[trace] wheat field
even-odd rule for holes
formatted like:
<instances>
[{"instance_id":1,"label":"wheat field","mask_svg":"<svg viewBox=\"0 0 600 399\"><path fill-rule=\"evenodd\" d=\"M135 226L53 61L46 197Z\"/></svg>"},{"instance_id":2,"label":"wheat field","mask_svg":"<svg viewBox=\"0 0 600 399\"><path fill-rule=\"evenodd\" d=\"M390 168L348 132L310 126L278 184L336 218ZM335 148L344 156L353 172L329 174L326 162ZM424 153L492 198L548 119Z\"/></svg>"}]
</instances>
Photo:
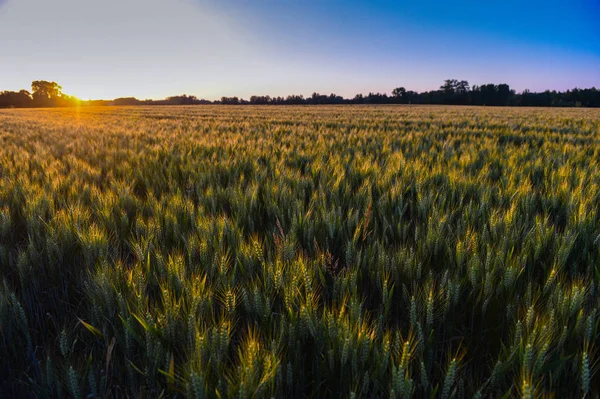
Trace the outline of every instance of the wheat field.
<instances>
[{"instance_id":1,"label":"wheat field","mask_svg":"<svg viewBox=\"0 0 600 399\"><path fill-rule=\"evenodd\" d=\"M600 394L597 346L600 308L600 110L523 108L372 106L197 106L189 107L119 107L0 111L0 391L3 397L92 398L117 397L186 397L195 398L330 397L373 398L596 397Z\"/></svg>"}]
</instances>

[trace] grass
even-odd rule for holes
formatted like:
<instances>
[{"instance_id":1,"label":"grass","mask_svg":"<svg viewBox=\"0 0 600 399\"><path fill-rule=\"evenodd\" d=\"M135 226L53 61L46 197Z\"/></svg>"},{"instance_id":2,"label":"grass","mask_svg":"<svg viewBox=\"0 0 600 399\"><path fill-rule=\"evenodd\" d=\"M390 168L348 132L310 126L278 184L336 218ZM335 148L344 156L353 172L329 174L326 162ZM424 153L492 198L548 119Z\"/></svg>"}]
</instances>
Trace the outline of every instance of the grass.
<instances>
[{"instance_id":1,"label":"grass","mask_svg":"<svg viewBox=\"0 0 600 399\"><path fill-rule=\"evenodd\" d=\"M448 398L536 396L595 397L600 393L596 349L600 303L600 110L385 106L255 107L184 107L0 110L0 391L4 396L89 397L431 397Z\"/></svg>"}]
</instances>

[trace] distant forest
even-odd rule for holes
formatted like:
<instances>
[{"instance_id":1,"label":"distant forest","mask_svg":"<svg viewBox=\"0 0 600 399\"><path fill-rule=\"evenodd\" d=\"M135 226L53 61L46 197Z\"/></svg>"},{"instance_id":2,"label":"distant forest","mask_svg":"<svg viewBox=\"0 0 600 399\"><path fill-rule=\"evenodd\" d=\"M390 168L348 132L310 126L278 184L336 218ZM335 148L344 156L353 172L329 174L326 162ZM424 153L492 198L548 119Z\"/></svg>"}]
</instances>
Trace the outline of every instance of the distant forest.
<instances>
[{"instance_id":1,"label":"distant forest","mask_svg":"<svg viewBox=\"0 0 600 399\"><path fill-rule=\"evenodd\" d=\"M313 93L309 98L302 95L289 95L285 97L273 97L266 95L253 95L248 100L237 97L224 97L215 101L200 99L192 95L173 96L162 100L140 100L133 97L119 98L112 100L95 100L83 101L62 92L62 88L57 82L39 81L32 82L31 90L9 91L0 91L0 108L56 107L75 106L159 105L183 105L206 104L243 105L295 105L304 104L308 105L323 104L420 104L445 105L525 106L560 107L600 107L600 90L595 88L583 89L577 88L563 92L556 91L532 92L526 90L518 94L507 84L487 84L470 86L466 80L447 79L438 90L419 92L407 90L403 87L393 89L391 95L379 93L358 94L352 98L347 98L334 94L325 94Z\"/></svg>"}]
</instances>

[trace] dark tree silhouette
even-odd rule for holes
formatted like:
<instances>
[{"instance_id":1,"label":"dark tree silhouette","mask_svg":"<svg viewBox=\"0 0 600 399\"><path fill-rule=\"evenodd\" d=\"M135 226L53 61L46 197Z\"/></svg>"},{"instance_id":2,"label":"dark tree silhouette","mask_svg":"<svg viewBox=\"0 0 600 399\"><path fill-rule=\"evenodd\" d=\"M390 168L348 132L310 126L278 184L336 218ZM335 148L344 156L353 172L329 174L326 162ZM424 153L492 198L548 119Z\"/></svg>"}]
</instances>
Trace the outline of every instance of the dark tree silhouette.
<instances>
[{"instance_id":1,"label":"dark tree silhouette","mask_svg":"<svg viewBox=\"0 0 600 399\"><path fill-rule=\"evenodd\" d=\"M119 105L123 106L130 105L139 105L141 101L134 97L125 97L123 98L118 98L112 101L113 105Z\"/></svg>"},{"instance_id":2,"label":"dark tree silhouette","mask_svg":"<svg viewBox=\"0 0 600 399\"><path fill-rule=\"evenodd\" d=\"M408 101L407 90L403 87L399 87L392 90L392 95L394 98L394 102L399 103L407 103Z\"/></svg>"},{"instance_id":3,"label":"dark tree silhouette","mask_svg":"<svg viewBox=\"0 0 600 399\"><path fill-rule=\"evenodd\" d=\"M240 101L238 97L222 97L221 100L221 104L232 105L236 105L240 104Z\"/></svg>"},{"instance_id":4,"label":"dark tree silhouette","mask_svg":"<svg viewBox=\"0 0 600 399\"><path fill-rule=\"evenodd\" d=\"M253 95L252 97L251 95L249 102L250 104L263 105L270 104L274 102L276 102L276 100L267 95L268 96L259 96Z\"/></svg>"},{"instance_id":5,"label":"dark tree silhouette","mask_svg":"<svg viewBox=\"0 0 600 399\"><path fill-rule=\"evenodd\" d=\"M167 97L165 100L165 105L186 105L201 104L203 100L199 100L196 96L183 94L184 95Z\"/></svg>"},{"instance_id":6,"label":"dark tree silhouette","mask_svg":"<svg viewBox=\"0 0 600 399\"><path fill-rule=\"evenodd\" d=\"M406 89L403 87L399 87L392 90L392 95L397 98L401 98L406 95Z\"/></svg>"},{"instance_id":7,"label":"dark tree silhouette","mask_svg":"<svg viewBox=\"0 0 600 399\"><path fill-rule=\"evenodd\" d=\"M594 88L582 89L576 88L565 92L549 91L535 93L525 90L518 95L508 84L487 84L470 86L468 80L446 79L438 90L427 91L419 93L407 90L403 87L394 88L390 95L383 93L356 94L353 98L346 99L334 93L328 95L315 93L306 98L301 95L295 95L272 97L268 95L254 95L248 100L237 97L223 97L218 101L203 100L191 95L172 96L162 100L139 100L133 97L118 98L114 100L104 100L82 101L62 93L62 87L55 82L37 81L32 82L32 93L22 90L18 92L8 91L0 92L0 107L37 107L60 106L151 105L169 105L218 104L237 105L241 104L264 105L305 104L309 105L328 104L437 104L460 105L513 106L600 107L600 90Z\"/></svg>"},{"instance_id":8,"label":"dark tree silhouette","mask_svg":"<svg viewBox=\"0 0 600 399\"><path fill-rule=\"evenodd\" d=\"M37 81L33 81L31 86L32 90L32 94L33 100L36 106L56 106L59 100L62 95L62 87L55 82L43 81L42 79Z\"/></svg>"},{"instance_id":9,"label":"dark tree silhouette","mask_svg":"<svg viewBox=\"0 0 600 399\"><path fill-rule=\"evenodd\" d=\"M19 108L30 107L32 106L32 97L30 93L26 90L22 90L18 92L10 91L6 91L0 92L0 108L11 108L15 107Z\"/></svg>"}]
</instances>

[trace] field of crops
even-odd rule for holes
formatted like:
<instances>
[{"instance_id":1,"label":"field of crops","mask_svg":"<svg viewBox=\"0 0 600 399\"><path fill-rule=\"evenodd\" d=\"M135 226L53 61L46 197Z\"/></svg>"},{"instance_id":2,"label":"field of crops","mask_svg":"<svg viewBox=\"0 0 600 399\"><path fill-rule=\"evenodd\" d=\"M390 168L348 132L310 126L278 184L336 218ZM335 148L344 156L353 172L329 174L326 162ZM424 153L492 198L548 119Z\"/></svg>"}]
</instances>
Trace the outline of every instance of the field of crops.
<instances>
[{"instance_id":1,"label":"field of crops","mask_svg":"<svg viewBox=\"0 0 600 399\"><path fill-rule=\"evenodd\" d=\"M392 397L482 398L487 397L596 397L600 392L597 346L600 310L600 110L382 106L264 107L197 106L0 111L0 396L76 397L237 397Z\"/></svg>"}]
</instances>

